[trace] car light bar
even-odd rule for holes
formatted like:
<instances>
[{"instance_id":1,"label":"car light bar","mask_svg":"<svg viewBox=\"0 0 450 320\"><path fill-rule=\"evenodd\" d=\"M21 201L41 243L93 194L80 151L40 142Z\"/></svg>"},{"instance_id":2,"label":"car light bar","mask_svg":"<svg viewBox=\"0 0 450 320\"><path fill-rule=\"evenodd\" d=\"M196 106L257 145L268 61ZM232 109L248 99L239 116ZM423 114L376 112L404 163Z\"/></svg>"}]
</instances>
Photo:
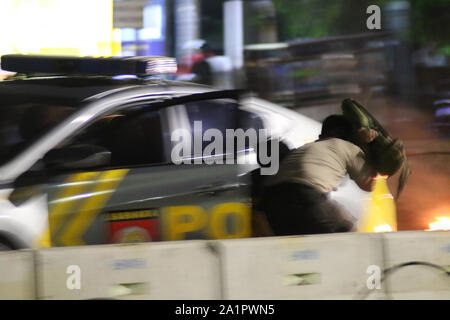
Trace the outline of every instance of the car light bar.
<instances>
[{"instance_id":1,"label":"car light bar","mask_svg":"<svg viewBox=\"0 0 450 320\"><path fill-rule=\"evenodd\" d=\"M141 57L109 57L105 58L56 56L34 55L9 54L1 56L1 69L24 74L40 74L63 75L71 74L90 75L119 75L123 74L146 75L153 75L173 73L177 72L177 64L175 58L159 56Z\"/></svg>"}]
</instances>

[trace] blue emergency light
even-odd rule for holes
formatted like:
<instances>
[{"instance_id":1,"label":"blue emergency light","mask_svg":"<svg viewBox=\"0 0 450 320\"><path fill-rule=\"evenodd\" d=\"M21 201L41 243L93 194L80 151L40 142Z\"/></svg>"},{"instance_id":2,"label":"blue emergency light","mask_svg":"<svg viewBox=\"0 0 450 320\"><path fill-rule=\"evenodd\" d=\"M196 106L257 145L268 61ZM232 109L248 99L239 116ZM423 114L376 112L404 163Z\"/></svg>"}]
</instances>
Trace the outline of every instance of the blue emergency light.
<instances>
[{"instance_id":1,"label":"blue emergency light","mask_svg":"<svg viewBox=\"0 0 450 320\"><path fill-rule=\"evenodd\" d=\"M75 75L120 75L124 74L141 75L153 75L175 73L177 69L176 59L174 58L160 56L140 57L102 57L100 58L86 57L54 56L36 55L9 54L1 56L1 68L4 70L25 74Z\"/></svg>"}]
</instances>

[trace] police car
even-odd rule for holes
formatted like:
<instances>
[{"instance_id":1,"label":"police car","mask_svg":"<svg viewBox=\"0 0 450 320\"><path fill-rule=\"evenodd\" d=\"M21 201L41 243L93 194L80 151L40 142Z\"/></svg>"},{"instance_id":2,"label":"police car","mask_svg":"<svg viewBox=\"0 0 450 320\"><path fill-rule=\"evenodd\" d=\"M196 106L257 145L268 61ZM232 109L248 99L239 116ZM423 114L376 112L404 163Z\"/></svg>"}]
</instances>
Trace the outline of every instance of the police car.
<instances>
[{"instance_id":1,"label":"police car","mask_svg":"<svg viewBox=\"0 0 450 320\"><path fill-rule=\"evenodd\" d=\"M232 164L208 163L194 152L180 164L174 163L172 153L177 142L172 140L173 132L181 128L195 137L194 123L200 120L202 124L200 135L210 128L225 133L226 129L269 129L269 140L278 141L291 149L316 139L320 131L320 123L292 111L237 90L220 90L195 84L164 80L156 76L176 71L176 60L164 57L117 58L80 58L45 56L5 55L1 57L1 68L18 74L13 78L0 82L0 248L5 249L187 239L226 239L252 236L251 222L252 208L252 173L258 166L257 157L250 156L257 150L248 144L233 150L231 158L246 157L247 161ZM351 181L346 181L334 197L358 217L367 201L368 194L362 191ZM224 154L215 154L216 159Z\"/></svg>"}]
</instances>

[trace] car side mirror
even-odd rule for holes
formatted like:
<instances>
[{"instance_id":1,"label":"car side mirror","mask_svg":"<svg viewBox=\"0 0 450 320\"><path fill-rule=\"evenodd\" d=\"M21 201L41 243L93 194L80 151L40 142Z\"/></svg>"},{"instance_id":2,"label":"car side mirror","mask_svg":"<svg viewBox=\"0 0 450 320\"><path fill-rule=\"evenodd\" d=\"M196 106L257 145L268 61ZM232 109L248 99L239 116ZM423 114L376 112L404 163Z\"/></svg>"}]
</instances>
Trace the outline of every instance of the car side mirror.
<instances>
[{"instance_id":1,"label":"car side mirror","mask_svg":"<svg viewBox=\"0 0 450 320\"><path fill-rule=\"evenodd\" d=\"M43 158L43 162L46 168L51 169L84 169L93 168L101 166L109 165L111 160L111 152L103 147L93 145L82 144L50 150Z\"/></svg>"}]
</instances>

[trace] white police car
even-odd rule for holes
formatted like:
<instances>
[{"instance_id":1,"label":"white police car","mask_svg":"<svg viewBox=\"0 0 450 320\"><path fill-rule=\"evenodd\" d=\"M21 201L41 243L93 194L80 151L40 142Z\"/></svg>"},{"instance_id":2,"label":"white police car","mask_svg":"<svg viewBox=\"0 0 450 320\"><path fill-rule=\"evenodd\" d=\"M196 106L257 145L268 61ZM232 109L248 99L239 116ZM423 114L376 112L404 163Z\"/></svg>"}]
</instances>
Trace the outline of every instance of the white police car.
<instances>
[{"instance_id":1,"label":"white police car","mask_svg":"<svg viewBox=\"0 0 450 320\"><path fill-rule=\"evenodd\" d=\"M269 129L269 139L283 142L289 149L317 139L321 124L295 112L237 90L221 90L193 84L156 79L154 75L174 72L176 65L175 59L161 57L119 58L82 58L42 56L5 55L1 57L2 69L17 72L16 77L0 82L0 249L165 240L235 238L252 236L251 171L258 167L254 146L246 142L228 152L212 152L206 158L204 151L209 141L195 139L197 134L204 138L208 128L225 135L227 129ZM334 197L343 204L357 217L362 211L369 195L347 180ZM179 143L190 152L183 154L181 165L173 162L173 151ZM191 137L190 142L173 140L174 132L181 129ZM233 164L207 161L212 155L215 160L225 157L234 160ZM202 128L194 128L197 121L201 122Z\"/></svg>"}]
</instances>

